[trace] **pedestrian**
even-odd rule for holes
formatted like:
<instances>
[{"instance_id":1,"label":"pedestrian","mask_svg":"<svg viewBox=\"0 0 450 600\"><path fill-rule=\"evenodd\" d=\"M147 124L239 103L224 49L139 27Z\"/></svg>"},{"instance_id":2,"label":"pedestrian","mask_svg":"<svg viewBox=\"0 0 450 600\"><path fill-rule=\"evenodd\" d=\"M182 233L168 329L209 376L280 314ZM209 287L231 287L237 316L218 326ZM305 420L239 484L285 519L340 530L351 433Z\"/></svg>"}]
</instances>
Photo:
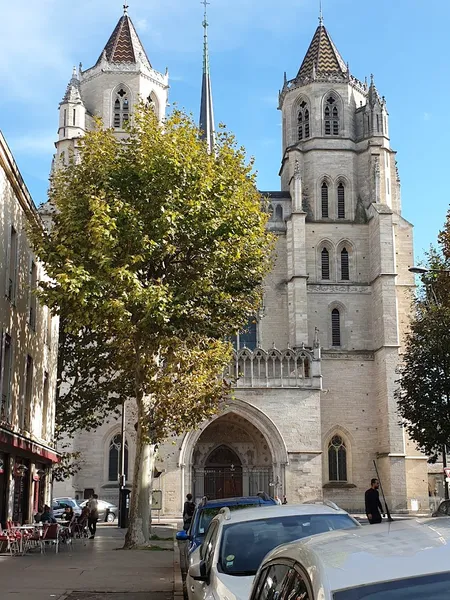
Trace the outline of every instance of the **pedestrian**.
<instances>
[{"instance_id":1,"label":"pedestrian","mask_svg":"<svg viewBox=\"0 0 450 600\"><path fill-rule=\"evenodd\" d=\"M379 498L379 494L378 490L379 486L379 482L377 478L373 478L371 481L371 486L365 493L365 508L366 514L370 524L377 524L382 522L382 517L383 509Z\"/></svg>"},{"instance_id":2,"label":"pedestrian","mask_svg":"<svg viewBox=\"0 0 450 600\"><path fill-rule=\"evenodd\" d=\"M284 494L282 504L285 505L288 503L287 500L286 496Z\"/></svg>"},{"instance_id":3,"label":"pedestrian","mask_svg":"<svg viewBox=\"0 0 450 600\"><path fill-rule=\"evenodd\" d=\"M195 502L193 502L193 498L192 494L188 493L186 497L186 500L184 504L183 513L183 528L186 532L189 530L196 507Z\"/></svg>"},{"instance_id":4,"label":"pedestrian","mask_svg":"<svg viewBox=\"0 0 450 600\"><path fill-rule=\"evenodd\" d=\"M282 503L281 499L277 496L274 497L275 501L278 505L282 505Z\"/></svg>"},{"instance_id":5,"label":"pedestrian","mask_svg":"<svg viewBox=\"0 0 450 600\"><path fill-rule=\"evenodd\" d=\"M97 521L99 517L98 510L98 495L94 493L88 503L89 512L88 523L88 527L91 534L90 539L94 539L96 534Z\"/></svg>"}]
</instances>

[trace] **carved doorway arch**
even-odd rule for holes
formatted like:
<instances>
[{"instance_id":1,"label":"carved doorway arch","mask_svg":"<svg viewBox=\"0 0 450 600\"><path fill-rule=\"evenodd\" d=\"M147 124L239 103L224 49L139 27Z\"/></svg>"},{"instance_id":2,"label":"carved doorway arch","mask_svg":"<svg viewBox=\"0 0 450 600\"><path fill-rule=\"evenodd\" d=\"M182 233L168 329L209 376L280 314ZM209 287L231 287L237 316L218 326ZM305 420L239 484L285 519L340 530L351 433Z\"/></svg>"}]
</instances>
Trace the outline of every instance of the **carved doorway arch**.
<instances>
[{"instance_id":1,"label":"carved doorway arch","mask_svg":"<svg viewBox=\"0 0 450 600\"><path fill-rule=\"evenodd\" d=\"M205 495L210 499L226 498L242 496L243 486L242 463L236 452L228 446L224 445L220 445L212 451L205 461Z\"/></svg>"}]
</instances>

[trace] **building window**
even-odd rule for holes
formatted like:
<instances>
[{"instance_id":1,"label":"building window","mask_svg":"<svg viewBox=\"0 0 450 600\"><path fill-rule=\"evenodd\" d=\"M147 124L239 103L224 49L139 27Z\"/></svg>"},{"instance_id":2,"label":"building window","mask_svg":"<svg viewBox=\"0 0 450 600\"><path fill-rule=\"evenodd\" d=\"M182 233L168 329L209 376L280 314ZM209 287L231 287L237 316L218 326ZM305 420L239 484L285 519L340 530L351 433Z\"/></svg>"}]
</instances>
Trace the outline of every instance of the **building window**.
<instances>
[{"instance_id":1,"label":"building window","mask_svg":"<svg viewBox=\"0 0 450 600\"><path fill-rule=\"evenodd\" d=\"M330 278L330 261L329 252L327 248L323 248L322 252L321 253L321 271L322 277L320 277L324 280L329 280Z\"/></svg>"},{"instance_id":2,"label":"building window","mask_svg":"<svg viewBox=\"0 0 450 600\"><path fill-rule=\"evenodd\" d=\"M321 193L321 206L322 218L328 218L329 216L329 211L328 190L328 186L326 182L322 182Z\"/></svg>"},{"instance_id":3,"label":"building window","mask_svg":"<svg viewBox=\"0 0 450 600\"><path fill-rule=\"evenodd\" d=\"M120 457L122 438L120 434L116 434L111 440L109 447L109 456L108 479L110 481L118 482L119 478L121 465L120 464ZM128 480L128 443L126 439L125 444L125 474L125 479Z\"/></svg>"},{"instance_id":4,"label":"building window","mask_svg":"<svg viewBox=\"0 0 450 600\"><path fill-rule=\"evenodd\" d=\"M76 109L73 109L73 126L75 126L76 122Z\"/></svg>"},{"instance_id":5,"label":"building window","mask_svg":"<svg viewBox=\"0 0 450 600\"><path fill-rule=\"evenodd\" d=\"M42 419L42 438L46 440L50 433L49 412L49 376L47 372L44 373L43 392Z\"/></svg>"},{"instance_id":6,"label":"building window","mask_svg":"<svg viewBox=\"0 0 450 600\"><path fill-rule=\"evenodd\" d=\"M348 280L350 279L349 274L349 256L348 251L344 247L341 252L341 280Z\"/></svg>"},{"instance_id":7,"label":"building window","mask_svg":"<svg viewBox=\"0 0 450 600\"><path fill-rule=\"evenodd\" d=\"M125 125L129 120L130 112L130 107L128 95L124 88L120 88L120 89L116 94L114 102L114 129L123 129Z\"/></svg>"},{"instance_id":8,"label":"building window","mask_svg":"<svg viewBox=\"0 0 450 600\"><path fill-rule=\"evenodd\" d=\"M341 342L340 319L340 313L338 309L333 309L331 316L332 334L332 346L337 347L341 347Z\"/></svg>"},{"instance_id":9,"label":"building window","mask_svg":"<svg viewBox=\"0 0 450 600\"><path fill-rule=\"evenodd\" d=\"M30 272L29 311L29 323L30 327L34 330L36 325L36 321L37 299L36 295L37 281L37 267L36 263L32 259L30 268Z\"/></svg>"},{"instance_id":10,"label":"building window","mask_svg":"<svg viewBox=\"0 0 450 600\"><path fill-rule=\"evenodd\" d=\"M17 269L18 237L17 232L13 226L11 226L10 231L9 250L9 254L8 273L6 283L6 295L9 301L14 304L15 300L16 287L17 273Z\"/></svg>"},{"instance_id":11,"label":"building window","mask_svg":"<svg viewBox=\"0 0 450 600\"><path fill-rule=\"evenodd\" d=\"M337 215L339 219L345 219L345 188L342 182L338 185L337 191L338 207L338 215Z\"/></svg>"},{"instance_id":12,"label":"building window","mask_svg":"<svg viewBox=\"0 0 450 600\"><path fill-rule=\"evenodd\" d=\"M336 100L333 96L329 96L326 101L325 106L324 114L325 128L325 135L330 136L335 136L339 135L339 113L338 109L336 105Z\"/></svg>"},{"instance_id":13,"label":"building window","mask_svg":"<svg viewBox=\"0 0 450 600\"><path fill-rule=\"evenodd\" d=\"M328 451L329 481L342 482L347 482L347 450L344 441L340 435L334 435L329 444Z\"/></svg>"},{"instance_id":14,"label":"building window","mask_svg":"<svg viewBox=\"0 0 450 600\"><path fill-rule=\"evenodd\" d=\"M0 421L10 421L10 415L11 390L12 370L12 341L10 336L5 333L3 337L3 345L0 349L0 366L1 390Z\"/></svg>"},{"instance_id":15,"label":"building window","mask_svg":"<svg viewBox=\"0 0 450 600\"><path fill-rule=\"evenodd\" d=\"M307 103L304 100L300 105L298 116L298 139L299 141L310 138L310 115Z\"/></svg>"},{"instance_id":16,"label":"building window","mask_svg":"<svg viewBox=\"0 0 450 600\"><path fill-rule=\"evenodd\" d=\"M26 358L25 377L25 389L24 404L22 408L22 420L21 425L24 430L30 431L31 421L32 408L33 390L33 360L31 356L27 354Z\"/></svg>"},{"instance_id":17,"label":"building window","mask_svg":"<svg viewBox=\"0 0 450 600\"><path fill-rule=\"evenodd\" d=\"M276 220L283 220L283 208L281 205L277 205L275 211L275 216Z\"/></svg>"},{"instance_id":18,"label":"building window","mask_svg":"<svg viewBox=\"0 0 450 600\"><path fill-rule=\"evenodd\" d=\"M254 351L257 347L257 319L253 316L248 322L246 327L240 332L235 336L233 336L231 341L233 345L234 349L238 351L244 348L249 348L247 349Z\"/></svg>"}]
</instances>

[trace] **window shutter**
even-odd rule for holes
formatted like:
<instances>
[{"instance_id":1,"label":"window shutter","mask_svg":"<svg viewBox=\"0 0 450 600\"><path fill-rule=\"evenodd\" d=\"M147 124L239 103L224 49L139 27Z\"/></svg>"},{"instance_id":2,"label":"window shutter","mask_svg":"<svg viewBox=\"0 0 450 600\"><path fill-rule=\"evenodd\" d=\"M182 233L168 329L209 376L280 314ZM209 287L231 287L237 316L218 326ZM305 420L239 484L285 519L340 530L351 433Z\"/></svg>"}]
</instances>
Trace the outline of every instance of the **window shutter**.
<instances>
[{"instance_id":1,"label":"window shutter","mask_svg":"<svg viewBox=\"0 0 450 600\"><path fill-rule=\"evenodd\" d=\"M329 216L328 192L328 186L325 182L322 184L321 193L322 215L322 218L328 218Z\"/></svg>"},{"instance_id":2,"label":"window shutter","mask_svg":"<svg viewBox=\"0 0 450 600\"><path fill-rule=\"evenodd\" d=\"M331 279L330 278L330 268L329 253L328 251L325 247L322 251L321 256L322 279L327 280Z\"/></svg>"},{"instance_id":3,"label":"window shutter","mask_svg":"<svg viewBox=\"0 0 450 600\"><path fill-rule=\"evenodd\" d=\"M345 219L345 188L344 186L341 182L338 186L337 194L338 198L338 218L341 219Z\"/></svg>"},{"instance_id":4,"label":"window shutter","mask_svg":"<svg viewBox=\"0 0 450 600\"><path fill-rule=\"evenodd\" d=\"M340 322L340 314L338 309L334 309L331 316L332 326L332 346L338 347L341 345Z\"/></svg>"},{"instance_id":5,"label":"window shutter","mask_svg":"<svg viewBox=\"0 0 450 600\"><path fill-rule=\"evenodd\" d=\"M344 280L349 280L349 256L348 251L344 247L341 253L341 279Z\"/></svg>"}]
</instances>

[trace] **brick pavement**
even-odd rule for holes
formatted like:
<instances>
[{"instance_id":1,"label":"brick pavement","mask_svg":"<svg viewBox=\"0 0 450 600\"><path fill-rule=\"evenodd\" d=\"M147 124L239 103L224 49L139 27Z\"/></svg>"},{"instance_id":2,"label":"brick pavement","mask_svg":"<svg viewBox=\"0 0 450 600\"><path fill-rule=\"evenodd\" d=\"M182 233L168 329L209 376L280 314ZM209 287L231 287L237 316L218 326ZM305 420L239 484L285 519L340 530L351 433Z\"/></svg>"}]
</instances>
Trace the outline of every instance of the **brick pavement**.
<instances>
[{"instance_id":1,"label":"brick pavement","mask_svg":"<svg viewBox=\"0 0 450 600\"><path fill-rule=\"evenodd\" d=\"M174 525L154 527L153 533L168 540L155 540L151 542L160 549L150 550L121 550L125 531L113 526L106 525L98 527L96 540L76 541L73 547L62 545L58 554L51 548L47 548L45 555L36 552L20 557L11 557L7 555L0 555L0 600L144 600L172 600L177 590L175 580L179 571L178 549L174 550Z\"/></svg>"}]
</instances>

